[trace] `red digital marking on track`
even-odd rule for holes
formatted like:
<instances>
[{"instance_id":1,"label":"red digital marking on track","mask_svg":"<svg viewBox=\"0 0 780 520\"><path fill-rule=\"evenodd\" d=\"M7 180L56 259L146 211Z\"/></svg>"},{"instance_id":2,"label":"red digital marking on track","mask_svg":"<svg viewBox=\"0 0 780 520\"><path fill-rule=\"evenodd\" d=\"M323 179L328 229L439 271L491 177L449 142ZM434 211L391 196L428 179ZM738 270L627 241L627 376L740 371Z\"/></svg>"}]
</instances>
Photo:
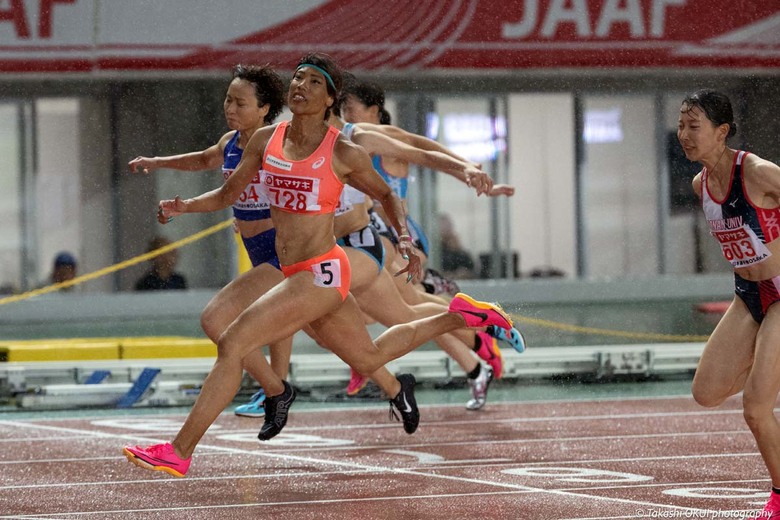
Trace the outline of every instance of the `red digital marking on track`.
<instances>
[{"instance_id":1,"label":"red digital marking on track","mask_svg":"<svg viewBox=\"0 0 780 520\"><path fill-rule=\"evenodd\" d=\"M190 517L218 519L272 515L274 519L366 518L597 519L650 517L673 513L718 512L759 508L769 486L766 471L743 420L738 398L715 410L704 410L687 397L642 400L509 403L496 403L475 414L458 407L423 407L421 428L412 436L405 435L399 423L386 421L385 410L293 411L287 427L279 437L264 445L255 438L260 421L223 414L202 440L187 477L180 479L134 467L120 453L123 444L147 444L171 439L182 422L183 416L121 415L91 419L14 421L11 413L0 424L1 467L0 519L29 514L39 518L137 518Z\"/></svg>"}]
</instances>

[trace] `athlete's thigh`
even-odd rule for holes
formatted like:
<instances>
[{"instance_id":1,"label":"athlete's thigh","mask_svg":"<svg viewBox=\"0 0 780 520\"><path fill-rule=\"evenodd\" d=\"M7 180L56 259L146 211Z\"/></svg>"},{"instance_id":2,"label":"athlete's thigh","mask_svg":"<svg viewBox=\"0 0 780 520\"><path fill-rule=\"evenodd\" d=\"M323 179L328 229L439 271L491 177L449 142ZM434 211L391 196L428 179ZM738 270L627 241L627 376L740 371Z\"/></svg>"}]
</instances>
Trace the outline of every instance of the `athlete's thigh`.
<instances>
[{"instance_id":1,"label":"athlete's thigh","mask_svg":"<svg viewBox=\"0 0 780 520\"><path fill-rule=\"evenodd\" d=\"M385 251L385 268L393 263L397 255L397 251L392 241L384 235L380 235L381 240Z\"/></svg>"},{"instance_id":2,"label":"athlete's thigh","mask_svg":"<svg viewBox=\"0 0 780 520\"><path fill-rule=\"evenodd\" d=\"M694 389L699 392L705 392L726 397L723 393L739 391L740 379L744 380L753 362L756 334L758 330L758 325L753 319L750 313L742 300L736 297L714 330L706 344L699 362L694 379Z\"/></svg>"},{"instance_id":3,"label":"athlete's thigh","mask_svg":"<svg viewBox=\"0 0 780 520\"><path fill-rule=\"evenodd\" d=\"M267 345L291 336L306 324L328 313L340 304L341 298L338 289L318 287L314 283L314 274L310 271L301 271L287 278L257 299L232 322L223 335L221 340L232 346L237 346L245 354L249 348Z\"/></svg>"},{"instance_id":4,"label":"athlete's thigh","mask_svg":"<svg viewBox=\"0 0 780 520\"><path fill-rule=\"evenodd\" d=\"M352 247L343 247L344 250L349 260L351 271L350 291L358 291L372 284L377 277L379 271L377 263L367 254Z\"/></svg>"},{"instance_id":5,"label":"athlete's thigh","mask_svg":"<svg viewBox=\"0 0 780 520\"><path fill-rule=\"evenodd\" d=\"M394 325L411 321L416 319L415 310L404 301L389 273L383 270L370 285L354 293L361 310L378 322L388 327Z\"/></svg>"},{"instance_id":6,"label":"athlete's thigh","mask_svg":"<svg viewBox=\"0 0 780 520\"><path fill-rule=\"evenodd\" d=\"M326 315L316 320L312 320L310 324L324 346L355 369L360 370L360 363L365 361L377 351L363 321L362 314L353 295L349 294L344 302Z\"/></svg>"},{"instance_id":7,"label":"athlete's thigh","mask_svg":"<svg viewBox=\"0 0 780 520\"><path fill-rule=\"evenodd\" d=\"M361 310L373 319L386 326L390 326L436 315L447 311L448 305L426 302L413 305L409 305L403 298L394 282L392 276L384 269L372 284L359 292L354 293Z\"/></svg>"},{"instance_id":8,"label":"athlete's thigh","mask_svg":"<svg viewBox=\"0 0 780 520\"><path fill-rule=\"evenodd\" d=\"M768 309L765 317L761 324L756 338L755 359L749 376L745 386L745 399L764 401L768 407L773 407L780 389L780 304L774 304Z\"/></svg>"},{"instance_id":9,"label":"athlete's thigh","mask_svg":"<svg viewBox=\"0 0 780 520\"><path fill-rule=\"evenodd\" d=\"M261 264L238 276L216 294L207 305L203 312L204 320L209 320L211 328L216 327L222 331L255 301L273 287L281 282L284 278L281 272L269 264Z\"/></svg>"}]
</instances>

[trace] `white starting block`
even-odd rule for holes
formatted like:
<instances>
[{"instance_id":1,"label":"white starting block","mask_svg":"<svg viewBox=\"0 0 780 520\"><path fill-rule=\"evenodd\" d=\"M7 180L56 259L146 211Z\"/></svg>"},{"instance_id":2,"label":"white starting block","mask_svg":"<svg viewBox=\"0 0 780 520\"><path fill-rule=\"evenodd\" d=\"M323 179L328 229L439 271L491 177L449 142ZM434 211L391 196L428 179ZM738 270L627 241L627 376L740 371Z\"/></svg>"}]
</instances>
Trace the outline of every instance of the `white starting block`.
<instances>
[{"instance_id":1,"label":"white starting block","mask_svg":"<svg viewBox=\"0 0 780 520\"><path fill-rule=\"evenodd\" d=\"M13 396L18 407L29 409L47 409L89 406L96 407L186 406L194 403L202 383L213 366L214 358L181 358L177 359L159 359L69 362L64 361L24 363L16 362L0 363L0 395ZM544 378L566 375L581 375L587 378L608 379L612 377L644 377L668 374L691 373L696 368L704 343L661 344L613 345L531 348L521 354L507 348L503 349L504 379ZM324 385L346 385L350 375L349 367L334 355L324 353L292 355L289 382L301 387ZM419 382L448 380L463 373L442 350L417 350L386 365L391 372L412 372ZM247 384L255 387L247 375Z\"/></svg>"},{"instance_id":2,"label":"white starting block","mask_svg":"<svg viewBox=\"0 0 780 520\"><path fill-rule=\"evenodd\" d=\"M651 374L653 366L653 352L650 350L633 350L597 352L597 363L598 367L595 378L600 379L618 376L638 376L647 377Z\"/></svg>"},{"instance_id":3,"label":"white starting block","mask_svg":"<svg viewBox=\"0 0 780 520\"><path fill-rule=\"evenodd\" d=\"M123 408L151 406L181 406L192 405L200 392L200 384L191 382L187 383L175 381L155 381L161 370L157 368L145 368L133 383L106 383L102 382L111 374L107 371L96 371L82 384L54 384L32 389L17 397L17 403L21 408L38 409L51 409L72 408L76 402L79 407L100 407Z\"/></svg>"}]
</instances>

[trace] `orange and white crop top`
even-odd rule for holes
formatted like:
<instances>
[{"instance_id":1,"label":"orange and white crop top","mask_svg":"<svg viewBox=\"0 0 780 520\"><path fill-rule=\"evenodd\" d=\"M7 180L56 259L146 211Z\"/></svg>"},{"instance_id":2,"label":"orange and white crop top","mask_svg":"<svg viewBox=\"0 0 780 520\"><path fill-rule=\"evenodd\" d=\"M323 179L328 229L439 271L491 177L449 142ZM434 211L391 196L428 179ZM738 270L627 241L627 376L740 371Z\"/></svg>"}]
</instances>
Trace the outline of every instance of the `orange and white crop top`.
<instances>
[{"instance_id":1,"label":"orange and white crop top","mask_svg":"<svg viewBox=\"0 0 780 520\"><path fill-rule=\"evenodd\" d=\"M318 148L306 159L297 161L286 159L283 154L283 145L285 133L290 123L286 121L278 124L265 149L261 169L263 190L272 206L286 212L306 214L322 214L335 212L344 185L332 169L333 149L340 132L331 126Z\"/></svg>"}]
</instances>

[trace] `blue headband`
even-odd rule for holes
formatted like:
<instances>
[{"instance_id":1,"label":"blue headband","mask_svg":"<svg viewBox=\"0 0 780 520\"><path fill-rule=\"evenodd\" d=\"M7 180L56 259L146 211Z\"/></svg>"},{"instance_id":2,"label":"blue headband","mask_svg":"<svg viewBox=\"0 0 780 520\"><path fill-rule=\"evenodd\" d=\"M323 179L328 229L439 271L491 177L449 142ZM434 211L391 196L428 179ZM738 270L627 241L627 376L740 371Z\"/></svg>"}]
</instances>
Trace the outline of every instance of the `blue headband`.
<instances>
[{"instance_id":1,"label":"blue headband","mask_svg":"<svg viewBox=\"0 0 780 520\"><path fill-rule=\"evenodd\" d=\"M304 64L299 65L296 71L304 67L309 67L321 73L326 79L328 83L333 89L334 91L338 91L329 73L322 68L318 66L312 64L306 63L302 63Z\"/></svg>"}]
</instances>

